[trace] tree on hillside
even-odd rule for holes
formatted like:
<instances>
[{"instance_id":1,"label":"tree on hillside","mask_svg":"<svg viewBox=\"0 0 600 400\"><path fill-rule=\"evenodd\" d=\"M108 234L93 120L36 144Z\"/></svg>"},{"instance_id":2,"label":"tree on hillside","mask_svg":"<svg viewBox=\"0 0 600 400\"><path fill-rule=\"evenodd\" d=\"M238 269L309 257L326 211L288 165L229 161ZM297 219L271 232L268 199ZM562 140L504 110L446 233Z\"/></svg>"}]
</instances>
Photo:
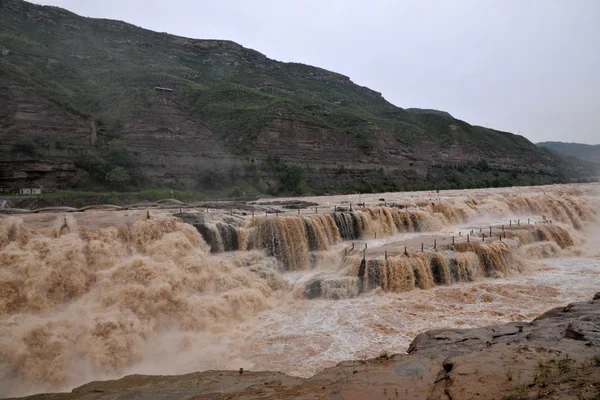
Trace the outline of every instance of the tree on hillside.
<instances>
[{"instance_id":1,"label":"tree on hillside","mask_svg":"<svg viewBox=\"0 0 600 400\"><path fill-rule=\"evenodd\" d=\"M126 170L122 167L116 167L109 171L106 176L105 180L112 186L116 188L120 189L126 186L126 185L130 180L130 176Z\"/></svg>"}]
</instances>

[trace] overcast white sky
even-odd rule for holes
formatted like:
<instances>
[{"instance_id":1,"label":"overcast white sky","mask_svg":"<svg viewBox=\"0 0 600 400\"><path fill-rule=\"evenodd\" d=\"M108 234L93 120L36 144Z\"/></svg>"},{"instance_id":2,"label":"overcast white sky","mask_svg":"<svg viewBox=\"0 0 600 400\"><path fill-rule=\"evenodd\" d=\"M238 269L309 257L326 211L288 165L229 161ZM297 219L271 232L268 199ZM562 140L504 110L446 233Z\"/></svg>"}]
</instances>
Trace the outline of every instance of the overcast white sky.
<instances>
[{"instance_id":1,"label":"overcast white sky","mask_svg":"<svg viewBox=\"0 0 600 400\"><path fill-rule=\"evenodd\" d=\"M268 0L102 0L39 0L35 3L61 6L81 15L122 20L149 29L195 38L232 40L280 61L295 61L317 66L347 75L356 83L381 92L387 100L403 108L415 107L445 110L467 122L522 134L534 142L548 140L600 144L600 0L345 0L306 0L302 1Z\"/></svg>"}]
</instances>

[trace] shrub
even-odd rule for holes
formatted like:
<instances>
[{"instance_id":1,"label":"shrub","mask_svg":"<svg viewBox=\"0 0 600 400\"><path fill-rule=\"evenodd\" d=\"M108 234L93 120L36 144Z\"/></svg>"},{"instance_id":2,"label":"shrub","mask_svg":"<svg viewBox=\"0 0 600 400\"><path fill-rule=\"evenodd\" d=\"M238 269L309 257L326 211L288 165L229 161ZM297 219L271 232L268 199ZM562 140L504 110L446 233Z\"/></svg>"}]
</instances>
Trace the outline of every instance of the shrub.
<instances>
[{"instance_id":1,"label":"shrub","mask_svg":"<svg viewBox=\"0 0 600 400\"><path fill-rule=\"evenodd\" d=\"M244 194L241 188L239 187L235 187L230 191L229 196L229 197L238 198L243 196Z\"/></svg>"},{"instance_id":2,"label":"shrub","mask_svg":"<svg viewBox=\"0 0 600 400\"><path fill-rule=\"evenodd\" d=\"M124 188L131 178L127 171L122 167L116 167L109 171L106 175L105 180L112 186L119 188Z\"/></svg>"},{"instance_id":3,"label":"shrub","mask_svg":"<svg viewBox=\"0 0 600 400\"><path fill-rule=\"evenodd\" d=\"M98 155L92 154L93 155L84 156L80 157L75 163L76 167L83 169L85 171L94 179L101 182L105 180L106 176L111 169L111 165L104 159Z\"/></svg>"},{"instance_id":4,"label":"shrub","mask_svg":"<svg viewBox=\"0 0 600 400\"><path fill-rule=\"evenodd\" d=\"M304 171L301 166L293 165L286 165L284 169L285 174L282 180L282 185L285 190L299 195L302 194L303 190Z\"/></svg>"},{"instance_id":5,"label":"shrub","mask_svg":"<svg viewBox=\"0 0 600 400\"><path fill-rule=\"evenodd\" d=\"M208 169L201 172L198 178L198 186L202 188L211 189L223 189L231 186L231 174L228 174L225 170Z\"/></svg>"},{"instance_id":6,"label":"shrub","mask_svg":"<svg viewBox=\"0 0 600 400\"><path fill-rule=\"evenodd\" d=\"M107 146L103 153L103 158L110 164L114 166L120 166L126 168L132 168L137 166L137 162L133 156L129 151L126 146L123 142L117 140L113 140Z\"/></svg>"}]
</instances>

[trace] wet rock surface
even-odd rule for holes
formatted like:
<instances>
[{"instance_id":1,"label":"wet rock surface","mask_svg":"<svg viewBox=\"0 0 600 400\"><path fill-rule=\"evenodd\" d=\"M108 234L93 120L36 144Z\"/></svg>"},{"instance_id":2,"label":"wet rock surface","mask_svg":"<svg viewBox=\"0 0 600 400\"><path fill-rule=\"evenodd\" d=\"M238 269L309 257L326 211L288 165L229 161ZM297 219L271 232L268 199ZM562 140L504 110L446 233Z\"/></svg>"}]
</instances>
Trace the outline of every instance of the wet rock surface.
<instances>
[{"instance_id":1,"label":"wet rock surface","mask_svg":"<svg viewBox=\"0 0 600 400\"><path fill-rule=\"evenodd\" d=\"M548 311L531 322L519 322L474 329L443 329L426 332L417 336L406 354L389 355L384 353L376 359L345 361L308 379L302 379L275 372L229 371L210 371L174 376L152 376L132 375L118 380L89 383L75 389L70 393L38 395L27 398L32 399L253 399L468 399L524 399L537 398L560 399L591 399L600 393L600 296L596 295L592 301L575 303Z\"/></svg>"},{"instance_id":2,"label":"wet rock surface","mask_svg":"<svg viewBox=\"0 0 600 400\"><path fill-rule=\"evenodd\" d=\"M565 339L580 341L593 342L596 347L600 338L600 305L598 300L584 303L574 303L562 308L553 309L543 314L530 323L517 322L508 324L474 329L456 330L458 329L428 331L417 336L408 349L408 354L436 354L442 352L457 355L475 351L498 344L516 344L527 341L530 345L549 343L559 343Z\"/></svg>"}]
</instances>

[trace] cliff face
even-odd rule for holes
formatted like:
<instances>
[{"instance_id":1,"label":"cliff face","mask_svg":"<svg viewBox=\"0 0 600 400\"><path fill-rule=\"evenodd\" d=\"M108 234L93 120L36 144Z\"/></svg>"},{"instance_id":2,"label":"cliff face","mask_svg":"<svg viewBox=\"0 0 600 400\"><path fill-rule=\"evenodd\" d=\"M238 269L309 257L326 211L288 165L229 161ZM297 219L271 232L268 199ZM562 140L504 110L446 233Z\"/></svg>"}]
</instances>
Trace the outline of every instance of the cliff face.
<instances>
[{"instance_id":1,"label":"cliff face","mask_svg":"<svg viewBox=\"0 0 600 400\"><path fill-rule=\"evenodd\" d=\"M0 143L0 183L7 188L17 188L33 183L41 184L52 187L63 185L67 186L76 173L74 158L81 148L90 147L94 129L92 122L83 117L67 111L62 107L29 91L13 88L0 90ZM44 154L34 153L26 149L20 152L13 151L12 145L16 142L24 144L24 140L37 141ZM67 149L61 144L67 141L71 144Z\"/></svg>"},{"instance_id":2,"label":"cliff face","mask_svg":"<svg viewBox=\"0 0 600 400\"><path fill-rule=\"evenodd\" d=\"M443 112L427 110L406 111L387 102L378 92L356 85L344 75L301 64L276 62L257 52L228 41L190 39L149 31L118 21L84 18L55 7L42 7L19 0L6 0L0 11L0 145L0 190L8 193L31 183L51 188L70 188L85 182L103 186L105 173L116 166L136 166L144 177L143 185L182 188L202 188L208 170L273 183L282 175L263 167L264 161L278 156L281 163L303 165L307 181L314 187L332 187L362 179L378 179L401 185L431 181L441 174L434 168L469 165L484 160L489 167L509 171L522 171L546 177L545 183L594 176L590 169L538 148L523 137L467 124ZM115 139L124 144L132 161L118 164L102 158L102 150ZM87 157L95 157L95 166L80 162ZM173 91L157 91L154 87L166 87Z\"/></svg>"},{"instance_id":3,"label":"cliff face","mask_svg":"<svg viewBox=\"0 0 600 400\"><path fill-rule=\"evenodd\" d=\"M145 175L153 183L164 187L191 188L195 186L200 173L204 169L219 168L227 168L233 163L239 163L243 161L232 159L228 153L220 144L214 134L197 118L186 113L166 99L164 103L154 104L146 110L142 111L124 125L123 130L127 132L121 139L129 149L133 149Z\"/></svg>"},{"instance_id":4,"label":"cliff face","mask_svg":"<svg viewBox=\"0 0 600 400\"><path fill-rule=\"evenodd\" d=\"M70 393L32 396L28 399L112 399L131 398L158 399L167 396L171 399L256 399L312 399L316 398L357 400L362 399L425 399L432 400L465 399L592 399L600 395L600 292L592 301L576 303L549 311L531 322L519 322L473 329L446 329L426 332L418 336L411 345L407 354L383 355L377 359L343 362L308 379L295 378L277 372L211 371L175 376L153 376L133 375L114 381L92 382L75 389Z\"/></svg>"}]
</instances>

